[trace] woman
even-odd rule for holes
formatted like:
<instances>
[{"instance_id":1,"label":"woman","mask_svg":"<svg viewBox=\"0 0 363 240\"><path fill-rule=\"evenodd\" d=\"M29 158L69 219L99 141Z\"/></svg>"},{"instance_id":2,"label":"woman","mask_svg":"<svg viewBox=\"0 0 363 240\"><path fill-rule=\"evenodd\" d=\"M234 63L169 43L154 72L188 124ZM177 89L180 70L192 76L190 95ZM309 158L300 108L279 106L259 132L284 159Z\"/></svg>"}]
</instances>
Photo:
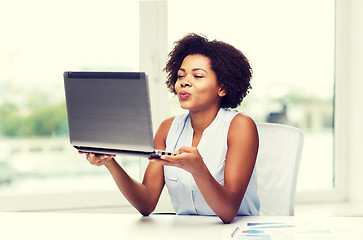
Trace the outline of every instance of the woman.
<instances>
[{"instance_id":1,"label":"woman","mask_svg":"<svg viewBox=\"0 0 363 240\"><path fill-rule=\"evenodd\" d=\"M132 205L143 215L149 215L155 208L163 188L166 183L176 214L216 215L225 223L230 223L238 215L258 215L259 207L254 171L254 167L258 149L258 135L255 123L251 118L236 111L226 110L238 106L250 90L251 69L247 59L241 52L229 44L215 40L211 41L201 35L189 34L177 42L169 56L167 64L164 70L168 73L167 84L169 90L177 95L181 107L188 110L189 114L176 116L163 121L155 135L154 141L155 149L164 150L175 152L173 156L163 156L159 159L151 159L145 172L143 182L139 183L130 177L115 160L113 155L107 155L97 156L91 153L86 154L89 162L98 166L105 165L112 175L120 190Z\"/></svg>"}]
</instances>

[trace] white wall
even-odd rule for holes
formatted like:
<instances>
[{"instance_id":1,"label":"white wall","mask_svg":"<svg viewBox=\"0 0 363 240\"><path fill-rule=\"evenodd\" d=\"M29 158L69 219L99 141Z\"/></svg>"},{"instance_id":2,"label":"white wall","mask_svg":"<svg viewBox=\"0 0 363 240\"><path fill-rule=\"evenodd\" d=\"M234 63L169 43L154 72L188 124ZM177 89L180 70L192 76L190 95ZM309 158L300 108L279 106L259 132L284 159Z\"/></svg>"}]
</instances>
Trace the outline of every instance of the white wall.
<instances>
[{"instance_id":1,"label":"white wall","mask_svg":"<svg viewBox=\"0 0 363 240\"><path fill-rule=\"evenodd\" d=\"M363 173L362 175L363 167L363 105L363 58L363 33L362 29L363 23L363 1L359 0L336 0L337 7L336 20L336 76L336 126L335 137L337 153L335 158L340 160L336 162L337 182L343 184L338 187L343 190L345 198L350 203L363 202Z\"/></svg>"},{"instance_id":2,"label":"white wall","mask_svg":"<svg viewBox=\"0 0 363 240\"><path fill-rule=\"evenodd\" d=\"M349 122L347 127L350 137L348 152L349 152L348 159L348 175L347 182L348 186L347 193L348 200L355 202L363 202L363 33L362 29L363 23L363 1L359 0L353 0L349 1L346 1L351 3L350 8L349 21L350 19L350 26L346 26L350 29L349 42L350 46L349 57L350 66L349 67L348 84L350 95L348 99L348 104L350 105L348 118Z\"/></svg>"}]
</instances>

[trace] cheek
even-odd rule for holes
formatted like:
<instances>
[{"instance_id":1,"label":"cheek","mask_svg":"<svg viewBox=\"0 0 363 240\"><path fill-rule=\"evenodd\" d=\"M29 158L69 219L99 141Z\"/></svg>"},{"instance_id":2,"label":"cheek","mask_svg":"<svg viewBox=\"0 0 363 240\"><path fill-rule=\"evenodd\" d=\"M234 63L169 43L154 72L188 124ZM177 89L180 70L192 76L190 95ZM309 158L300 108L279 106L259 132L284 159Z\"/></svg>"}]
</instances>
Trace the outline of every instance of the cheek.
<instances>
[{"instance_id":1,"label":"cheek","mask_svg":"<svg viewBox=\"0 0 363 240\"><path fill-rule=\"evenodd\" d=\"M177 83L179 82L175 82L174 85L174 92L177 92L180 86L178 85L181 85Z\"/></svg>"},{"instance_id":2,"label":"cheek","mask_svg":"<svg viewBox=\"0 0 363 240\"><path fill-rule=\"evenodd\" d=\"M207 85L205 86L204 86L200 88L199 87L198 93L202 94L209 97L212 96L217 96L218 94L219 88L217 88L214 86Z\"/></svg>"}]
</instances>

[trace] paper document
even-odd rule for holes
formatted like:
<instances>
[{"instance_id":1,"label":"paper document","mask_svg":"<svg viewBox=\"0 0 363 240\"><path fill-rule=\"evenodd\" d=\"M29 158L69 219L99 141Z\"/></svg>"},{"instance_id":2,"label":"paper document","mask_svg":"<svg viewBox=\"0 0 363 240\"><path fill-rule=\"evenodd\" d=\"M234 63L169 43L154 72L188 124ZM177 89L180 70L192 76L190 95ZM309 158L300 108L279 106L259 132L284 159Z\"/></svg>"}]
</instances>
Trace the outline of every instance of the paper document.
<instances>
[{"instance_id":1,"label":"paper document","mask_svg":"<svg viewBox=\"0 0 363 240\"><path fill-rule=\"evenodd\" d=\"M251 223L253 222L245 224L247 225L237 227L231 234L232 239L241 240L324 240L338 240L338 238L329 230L321 226L312 224L306 223L293 224L280 222L276 223Z\"/></svg>"}]
</instances>

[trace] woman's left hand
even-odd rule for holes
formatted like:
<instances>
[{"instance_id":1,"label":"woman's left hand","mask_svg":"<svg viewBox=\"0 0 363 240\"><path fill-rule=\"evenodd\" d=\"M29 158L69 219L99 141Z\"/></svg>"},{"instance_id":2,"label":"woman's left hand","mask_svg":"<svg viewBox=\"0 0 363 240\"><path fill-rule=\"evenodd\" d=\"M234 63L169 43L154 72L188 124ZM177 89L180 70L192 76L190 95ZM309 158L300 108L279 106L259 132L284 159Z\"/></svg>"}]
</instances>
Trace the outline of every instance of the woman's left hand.
<instances>
[{"instance_id":1,"label":"woman's left hand","mask_svg":"<svg viewBox=\"0 0 363 240\"><path fill-rule=\"evenodd\" d=\"M181 147L176 153L175 155L164 155L159 158L161 159L152 159L152 161L158 162L162 164L162 165L179 167L189 172L193 175L198 174L198 173L202 168L205 164L204 165L203 159L196 147Z\"/></svg>"}]
</instances>

